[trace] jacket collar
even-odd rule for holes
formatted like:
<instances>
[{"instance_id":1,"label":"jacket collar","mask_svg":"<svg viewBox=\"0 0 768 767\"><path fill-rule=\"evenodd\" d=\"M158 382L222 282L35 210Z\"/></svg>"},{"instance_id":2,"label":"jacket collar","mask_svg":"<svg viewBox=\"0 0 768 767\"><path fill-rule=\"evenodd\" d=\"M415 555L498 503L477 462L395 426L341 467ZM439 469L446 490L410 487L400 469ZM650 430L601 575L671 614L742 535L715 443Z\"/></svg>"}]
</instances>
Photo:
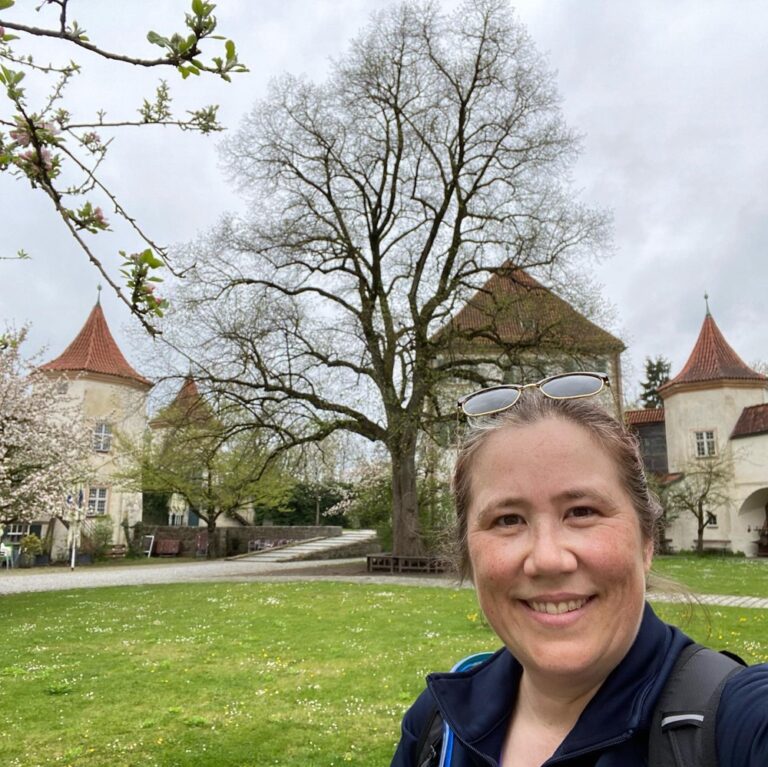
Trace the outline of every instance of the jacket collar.
<instances>
[{"instance_id":1,"label":"jacket collar","mask_svg":"<svg viewBox=\"0 0 768 767\"><path fill-rule=\"evenodd\" d=\"M625 739L638 729L649 729L654 705L679 652L690 640L678 630L660 621L646 603L638 635L626 656L607 678L585 709L574 727L553 756L552 761ZM459 739L485 755L498 758L506 732L506 727L516 696L522 668L506 649L502 649L483 664L468 671L452 674L432 674L426 679L443 716Z\"/></svg>"}]
</instances>

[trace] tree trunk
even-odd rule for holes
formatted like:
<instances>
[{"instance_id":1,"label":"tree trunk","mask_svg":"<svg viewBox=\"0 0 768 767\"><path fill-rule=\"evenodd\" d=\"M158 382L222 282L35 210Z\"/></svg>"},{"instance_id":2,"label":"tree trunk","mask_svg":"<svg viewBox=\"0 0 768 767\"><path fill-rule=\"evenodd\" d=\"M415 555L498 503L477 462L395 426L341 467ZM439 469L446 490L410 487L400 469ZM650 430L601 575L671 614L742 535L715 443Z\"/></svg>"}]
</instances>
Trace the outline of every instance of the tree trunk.
<instances>
[{"instance_id":1,"label":"tree trunk","mask_svg":"<svg viewBox=\"0 0 768 767\"><path fill-rule=\"evenodd\" d=\"M394 449L390 448L392 468L392 502L393 554L397 556L420 556L424 554L423 542L420 530L418 508L416 473L416 434L411 438L404 440Z\"/></svg>"},{"instance_id":2,"label":"tree trunk","mask_svg":"<svg viewBox=\"0 0 768 767\"><path fill-rule=\"evenodd\" d=\"M698 505L697 526L697 553L702 554L704 550L703 539L705 524L705 512L703 508L703 504L699 501Z\"/></svg>"},{"instance_id":3,"label":"tree trunk","mask_svg":"<svg viewBox=\"0 0 768 767\"><path fill-rule=\"evenodd\" d=\"M206 559L214 559L218 557L218 538L216 534L216 517L214 514L210 514L207 519L207 524L208 542Z\"/></svg>"}]
</instances>

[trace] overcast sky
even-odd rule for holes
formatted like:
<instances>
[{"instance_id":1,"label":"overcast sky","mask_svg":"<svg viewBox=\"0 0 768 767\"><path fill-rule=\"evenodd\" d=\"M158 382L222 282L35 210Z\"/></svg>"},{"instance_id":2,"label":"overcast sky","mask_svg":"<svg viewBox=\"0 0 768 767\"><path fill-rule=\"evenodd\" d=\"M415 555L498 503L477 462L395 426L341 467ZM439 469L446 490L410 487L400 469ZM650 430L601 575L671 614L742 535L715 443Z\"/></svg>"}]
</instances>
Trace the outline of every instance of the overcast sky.
<instances>
[{"instance_id":1,"label":"overcast sky","mask_svg":"<svg viewBox=\"0 0 768 767\"><path fill-rule=\"evenodd\" d=\"M768 285L768 195L768 53L768 4L761 0L527 0L514 5L535 42L555 70L567 122L584 136L584 151L574 173L585 202L614 211L614 254L593 269L605 300L615 308L613 329L628 345L624 371L630 385L642 378L644 357L663 354L672 361L673 375L684 364L704 319L706 290L712 314L731 345L748 363L768 359L768 329L764 318ZM221 32L235 39L240 57L252 70L229 85L209 77L182 82L175 72L166 72L180 111L204 103L219 102L221 122L233 128L265 90L270 78L286 71L321 80L330 60L385 2L366 0L219 0L217 11ZM78 331L96 299L98 275L72 241L42 195L0 173L0 257L25 249L33 260L0 262L0 322L32 325L30 347L47 347L46 358L58 355ZM150 127L118 138L108 158L105 175L130 211L160 243L186 242L241 204L218 168L217 140ZM166 34L181 30L186 0L134 0L129 4L71 0L71 13L95 42L114 51L156 55L144 38L148 28ZM84 72L70 90L67 106L82 120L103 107L110 117L131 116L160 76L77 53ZM128 340L141 332L126 310L105 290L101 295L109 323L128 357L137 362L135 344ZM95 248L116 270L118 248L139 249L121 233L94 238ZM18 0L18 8L0 13L0 18L52 25L51 14L30 12L38 1ZM49 41L34 48L39 60L65 60L74 54Z\"/></svg>"}]
</instances>

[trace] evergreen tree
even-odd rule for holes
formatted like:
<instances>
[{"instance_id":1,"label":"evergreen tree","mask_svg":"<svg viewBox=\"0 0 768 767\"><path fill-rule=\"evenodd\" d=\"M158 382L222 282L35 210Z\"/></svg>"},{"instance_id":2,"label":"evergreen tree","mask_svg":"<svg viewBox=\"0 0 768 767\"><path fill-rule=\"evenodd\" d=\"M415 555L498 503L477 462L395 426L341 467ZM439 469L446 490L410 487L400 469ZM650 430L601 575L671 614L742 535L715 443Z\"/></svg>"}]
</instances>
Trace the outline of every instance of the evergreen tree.
<instances>
[{"instance_id":1,"label":"evergreen tree","mask_svg":"<svg viewBox=\"0 0 768 767\"><path fill-rule=\"evenodd\" d=\"M669 381L671 364L665 357L659 355L654 359L647 357L645 363L645 370L646 380L641 384L642 388L642 392L640 398L644 409L658 409L663 407L663 403L659 393L659 388Z\"/></svg>"}]
</instances>

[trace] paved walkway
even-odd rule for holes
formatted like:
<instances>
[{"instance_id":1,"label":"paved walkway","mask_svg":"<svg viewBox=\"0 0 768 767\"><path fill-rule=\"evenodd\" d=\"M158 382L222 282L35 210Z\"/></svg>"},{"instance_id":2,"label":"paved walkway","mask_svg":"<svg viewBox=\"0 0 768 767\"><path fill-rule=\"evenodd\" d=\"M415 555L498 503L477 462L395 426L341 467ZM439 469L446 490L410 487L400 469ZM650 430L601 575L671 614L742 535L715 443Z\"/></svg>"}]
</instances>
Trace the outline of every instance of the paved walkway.
<instances>
[{"instance_id":1,"label":"paved walkway","mask_svg":"<svg viewBox=\"0 0 768 767\"><path fill-rule=\"evenodd\" d=\"M4 570L0 571L0 594L7 594L84 588L192 582L291 581L329 580L346 582L457 588L457 582L451 577L430 575L394 575L361 573L363 559L280 563L260 561L258 557L238 559L144 565L77 568L73 571L63 567ZM694 600L706 605L748 608L768 609L768 598L719 595L694 595ZM689 602L690 595L669 593L648 593L649 600L661 602ZM465 583L463 588L471 588L471 584Z\"/></svg>"}]
</instances>

